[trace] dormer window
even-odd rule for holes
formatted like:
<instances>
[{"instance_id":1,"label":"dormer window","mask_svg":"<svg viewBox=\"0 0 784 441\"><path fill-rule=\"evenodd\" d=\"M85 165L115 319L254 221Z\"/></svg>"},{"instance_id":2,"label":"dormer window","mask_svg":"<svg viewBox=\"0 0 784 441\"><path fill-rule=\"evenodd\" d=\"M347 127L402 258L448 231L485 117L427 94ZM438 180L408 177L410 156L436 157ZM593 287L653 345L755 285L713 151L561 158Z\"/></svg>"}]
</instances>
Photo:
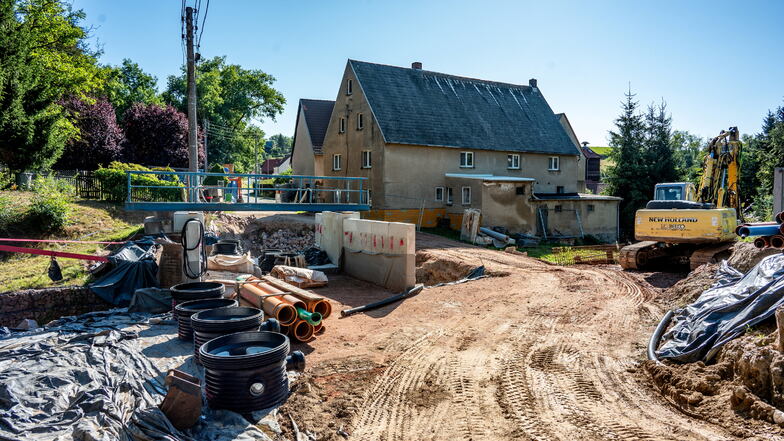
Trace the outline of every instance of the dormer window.
<instances>
[{"instance_id":1,"label":"dormer window","mask_svg":"<svg viewBox=\"0 0 784 441\"><path fill-rule=\"evenodd\" d=\"M346 84L346 95L351 95L353 92L353 80L351 79L347 79Z\"/></svg>"},{"instance_id":2,"label":"dormer window","mask_svg":"<svg viewBox=\"0 0 784 441\"><path fill-rule=\"evenodd\" d=\"M357 116L357 130L362 130L364 127L364 120L363 115L362 113L358 113Z\"/></svg>"}]
</instances>

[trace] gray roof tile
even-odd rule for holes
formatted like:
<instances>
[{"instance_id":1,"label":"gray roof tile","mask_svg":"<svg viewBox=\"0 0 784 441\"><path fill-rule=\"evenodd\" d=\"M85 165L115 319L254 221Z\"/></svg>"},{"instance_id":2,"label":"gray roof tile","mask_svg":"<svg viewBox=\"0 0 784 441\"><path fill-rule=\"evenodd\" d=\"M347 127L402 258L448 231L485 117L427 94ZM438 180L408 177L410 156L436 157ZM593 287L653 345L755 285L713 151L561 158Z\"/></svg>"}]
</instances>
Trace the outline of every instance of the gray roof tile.
<instances>
[{"instance_id":1,"label":"gray roof tile","mask_svg":"<svg viewBox=\"0 0 784 441\"><path fill-rule=\"evenodd\" d=\"M538 88L460 77L436 72L348 60L367 99L387 143L440 146L486 150L496 150L568 155L578 155L579 153Z\"/></svg>"}]
</instances>

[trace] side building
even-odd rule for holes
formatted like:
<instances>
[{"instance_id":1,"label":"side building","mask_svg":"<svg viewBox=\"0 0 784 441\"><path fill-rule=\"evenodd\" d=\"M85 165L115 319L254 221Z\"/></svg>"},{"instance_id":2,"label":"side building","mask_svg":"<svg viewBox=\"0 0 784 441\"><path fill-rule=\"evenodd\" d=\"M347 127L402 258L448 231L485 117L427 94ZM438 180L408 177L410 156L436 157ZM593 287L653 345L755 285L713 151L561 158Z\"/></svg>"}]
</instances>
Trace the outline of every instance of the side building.
<instances>
[{"instance_id":1,"label":"side building","mask_svg":"<svg viewBox=\"0 0 784 441\"><path fill-rule=\"evenodd\" d=\"M322 150L325 136L335 102L327 100L300 99L297 114L296 126L292 145L291 162L292 171L294 175L317 176L324 176L324 158Z\"/></svg>"},{"instance_id":2,"label":"side building","mask_svg":"<svg viewBox=\"0 0 784 441\"><path fill-rule=\"evenodd\" d=\"M550 108L533 78L526 86L468 78L423 70L421 63L413 63L411 68L406 68L348 60L321 148L325 161L324 176L367 176L372 210L365 215L373 219L419 223L427 227L443 223L459 229L464 209L471 208L481 209L483 226L504 226L512 232L551 238L592 235L606 241L616 240L618 198L584 194L584 158L579 147ZM327 196L339 199L353 197L348 193Z\"/></svg>"}]
</instances>

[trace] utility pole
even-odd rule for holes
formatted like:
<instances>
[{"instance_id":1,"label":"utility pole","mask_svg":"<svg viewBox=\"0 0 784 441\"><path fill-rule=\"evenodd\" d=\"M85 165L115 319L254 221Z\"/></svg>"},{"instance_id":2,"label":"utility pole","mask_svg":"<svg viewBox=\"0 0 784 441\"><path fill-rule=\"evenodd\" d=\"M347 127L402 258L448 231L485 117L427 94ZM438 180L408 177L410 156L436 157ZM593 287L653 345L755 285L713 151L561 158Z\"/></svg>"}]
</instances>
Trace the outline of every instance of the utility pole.
<instances>
[{"instance_id":1,"label":"utility pole","mask_svg":"<svg viewBox=\"0 0 784 441\"><path fill-rule=\"evenodd\" d=\"M194 43L193 7L186 7L186 36L187 58L187 90L188 96L187 101L189 168L189 172L198 172L198 167L197 125L197 114L196 110L197 102L196 91L195 68ZM195 189L191 188L191 202L196 202L195 193ZM199 182L194 176L189 186L194 186Z\"/></svg>"}]
</instances>

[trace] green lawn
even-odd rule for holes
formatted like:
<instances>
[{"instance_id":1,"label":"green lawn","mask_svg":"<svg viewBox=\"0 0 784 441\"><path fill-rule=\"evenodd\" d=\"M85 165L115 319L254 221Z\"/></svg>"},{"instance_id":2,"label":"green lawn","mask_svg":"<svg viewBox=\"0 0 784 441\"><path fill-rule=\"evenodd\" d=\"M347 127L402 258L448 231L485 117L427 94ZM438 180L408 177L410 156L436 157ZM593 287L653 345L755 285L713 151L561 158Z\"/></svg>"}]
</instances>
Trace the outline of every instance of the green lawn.
<instances>
[{"instance_id":1,"label":"green lawn","mask_svg":"<svg viewBox=\"0 0 784 441\"><path fill-rule=\"evenodd\" d=\"M142 230L141 222L144 216L143 212L126 213L120 205L93 201L76 200L70 203L71 211L68 224L62 232L43 237L23 230L24 226L14 230L12 238L34 238L103 241L122 241ZM11 253L0 261L0 290L5 291L61 285L81 285L87 281L89 274L86 269L88 261L60 258L58 262L62 270L64 279L56 283L51 281L47 275L50 257L46 256ZM12 245L40 248L82 254L95 254L106 253L103 245L93 244L48 244L40 246L26 243L17 243ZM13 191L2 191L0 195L12 198L16 206L22 209L28 204L32 193Z\"/></svg>"}]
</instances>

